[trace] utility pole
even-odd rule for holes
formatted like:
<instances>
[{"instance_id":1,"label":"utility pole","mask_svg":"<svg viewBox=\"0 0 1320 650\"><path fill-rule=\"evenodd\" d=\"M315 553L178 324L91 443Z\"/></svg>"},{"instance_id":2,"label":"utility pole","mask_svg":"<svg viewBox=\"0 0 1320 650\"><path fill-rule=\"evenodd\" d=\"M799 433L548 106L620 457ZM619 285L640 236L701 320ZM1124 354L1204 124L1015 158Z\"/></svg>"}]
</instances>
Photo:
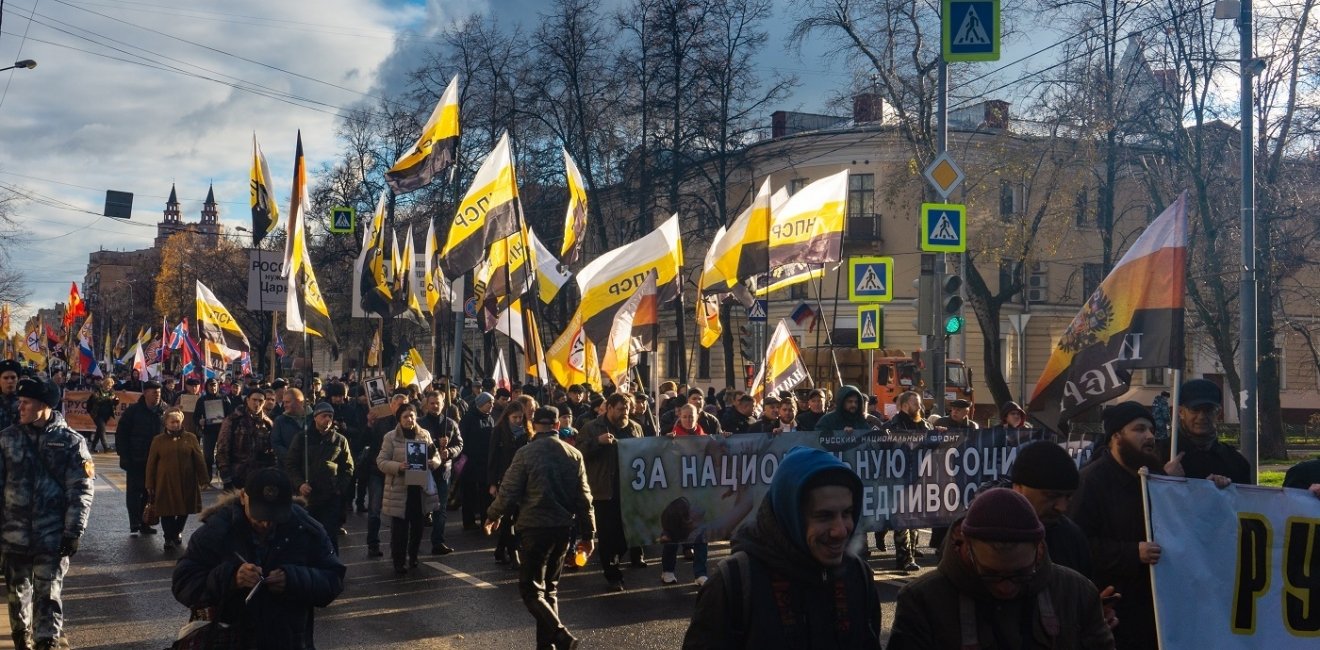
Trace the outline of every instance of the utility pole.
<instances>
[{"instance_id":1,"label":"utility pole","mask_svg":"<svg viewBox=\"0 0 1320 650\"><path fill-rule=\"evenodd\" d=\"M1239 414L1240 418L1242 451L1251 466L1253 478L1257 475L1258 464L1259 418L1257 407L1258 379L1258 333L1257 329L1258 287L1256 253L1256 220L1255 216L1253 88L1254 66L1253 55L1252 0L1242 0L1238 24L1240 40L1241 181L1242 261L1240 293L1240 322L1242 361L1242 391Z\"/></svg>"},{"instance_id":2,"label":"utility pole","mask_svg":"<svg viewBox=\"0 0 1320 650\"><path fill-rule=\"evenodd\" d=\"M945 402L946 362L948 339L945 335L943 324L943 311L939 307L944 304L944 278L946 270L946 253L936 253L935 260L932 293L931 319L928 325L930 338L928 339L931 351L931 388L934 398L936 411L942 415L946 413ZM938 68L936 146L936 157L942 156L947 150L948 127L947 112L948 63L941 54Z\"/></svg>"}]
</instances>

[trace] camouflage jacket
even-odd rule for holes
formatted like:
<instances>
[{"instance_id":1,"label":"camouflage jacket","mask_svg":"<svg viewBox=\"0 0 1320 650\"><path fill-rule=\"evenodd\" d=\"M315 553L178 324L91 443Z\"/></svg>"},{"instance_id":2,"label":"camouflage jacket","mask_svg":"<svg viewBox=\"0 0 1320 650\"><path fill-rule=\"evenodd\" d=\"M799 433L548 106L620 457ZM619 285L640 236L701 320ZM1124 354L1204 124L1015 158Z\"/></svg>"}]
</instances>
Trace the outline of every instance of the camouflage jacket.
<instances>
[{"instance_id":1,"label":"camouflage jacket","mask_svg":"<svg viewBox=\"0 0 1320 650\"><path fill-rule=\"evenodd\" d=\"M18 422L18 399L16 394L0 395L0 432L6 429L10 426Z\"/></svg>"},{"instance_id":2,"label":"camouflage jacket","mask_svg":"<svg viewBox=\"0 0 1320 650\"><path fill-rule=\"evenodd\" d=\"M93 499L94 465L86 441L82 436L68 427L61 413L54 412L43 430L15 423L0 432L0 515L0 549L7 553L42 555L57 555L63 537L80 537L86 529Z\"/></svg>"},{"instance_id":3,"label":"camouflage jacket","mask_svg":"<svg viewBox=\"0 0 1320 650\"><path fill-rule=\"evenodd\" d=\"M278 463L272 442L272 422L265 414L259 414L254 417L244 408L233 411L222 423L215 453L216 463L222 480L225 486L241 487L250 473L263 467L276 467Z\"/></svg>"}]
</instances>

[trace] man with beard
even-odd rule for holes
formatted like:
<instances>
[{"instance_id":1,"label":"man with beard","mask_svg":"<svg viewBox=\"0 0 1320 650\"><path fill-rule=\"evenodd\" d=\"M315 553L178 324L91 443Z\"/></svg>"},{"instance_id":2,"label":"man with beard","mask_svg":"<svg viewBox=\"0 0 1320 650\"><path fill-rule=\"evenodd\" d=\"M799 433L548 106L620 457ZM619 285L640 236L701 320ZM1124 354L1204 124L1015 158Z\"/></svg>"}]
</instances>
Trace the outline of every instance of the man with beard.
<instances>
[{"instance_id":1,"label":"man with beard","mask_svg":"<svg viewBox=\"0 0 1320 650\"><path fill-rule=\"evenodd\" d=\"M1045 531L1026 498L1013 491L997 487L978 494L963 518L952 525L948 552L943 555L938 568L907 585L898 594L889 650L940 648L1054 648L1115 649L1096 588L1073 570L1054 564L1043 542Z\"/></svg>"},{"instance_id":2,"label":"man with beard","mask_svg":"<svg viewBox=\"0 0 1320 650\"><path fill-rule=\"evenodd\" d=\"M1212 474L1227 476L1232 482L1240 484L1255 484L1249 462L1233 447L1218 441L1216 422L1222 408L1221 403L1222 389L1207 379L1195 379L1186 382L1179 388L1178 431L1179 467L1171 466L1168 472L1173 475L1182 475L1188 478L1206 478ZM1166 460L1170 458L1170 445L1167 439L1159 443L1160 456Z\"/></svg>"},{"instance_id":3,"label":"man with beard","mask_svg":"<svg viewBox=\"0 0 1320 650\"><path fill-rule=\"evenodd\" d=\"M1160 561L1161 547L1156 541L1146 539L1139 470L1144 466L1153 474L1165 474L1162 461L1155 453L1153 416L1145 406L1135 401L1127 401L1106 408L1102 416L1105 439L1097 441L1097 454L1080 473L1080 484L1070 506L1069 514L1086 536L1090 546L1096 584L1112 585L1122 597L1114 607L1120 624L1113 630L1117 648L1155 648L1157 644L1149 568ZM1211 479L1221 486L1229 484L1226 478L1211 475Z\"/></svg>"},{"instance_id":4,"label":"man with beard","mask_svg":"<svg viewBox=\"0 0 1320 650\"><path fill-rule=\"evenodd\" d=\"M307 500L307 512L321 524L329 538L335 554L339 555L339 536L344 514L343 503L352 496L354 468L354 462L347 438L342 433L334 420L335 410L329 403L322 402L315 407L312 418L312 427L296 434L283 461L291 484L300 496Z\"/></svg>"},{"instance_id":5,"label":"man with beard","mask_svg":"<svg viewBox=\"0 0 1320 650\"><path fill-rule=\"evenodd\" d=\"M582 429L576 440L576 445L584 458L596 518L599 556L604 576L614 591L624 591L625 587L619 565L622 556L629 551L625 537L620 503L618 439L643 437L641 428L628 417L631 407L631 397L625 393L615 393L606 400L605 414L593 420Z\"/></svg>"},{"instance_id":6,"label":"man with beard","mask_svg":"<svg viewBox=\"0 0 1320 650\"><path fill-rule=\"evenodd\" d=\"M264 412L265 396L259 389L249 389L244 397L245 405L242 409L236 410L223 421L216 449L217 467L225 490L241 489L248 475L262 468L277 467L278 461L271 441L272 422Z\"/></svg>"},{"instance_id":7,"label":"man with beard","mask_svg":"<svg viewBox=\"0 0 1320 650\"><path fill-rule=\"evenodd\" d=\"M845 385L840 388L834 410L820 418L814 423L814 429L825 433L839 432L850 433L856 430L865 431L871 429L866 421L864 405L864 398L859 389L850 385ZM809 401L809 405L813 404L815 399L813 391L813 398ZM812 428L803 427L803 430L812 430ZM802 423L802 416L799 416L799 423Z\"/></svg>"}]
</instances>

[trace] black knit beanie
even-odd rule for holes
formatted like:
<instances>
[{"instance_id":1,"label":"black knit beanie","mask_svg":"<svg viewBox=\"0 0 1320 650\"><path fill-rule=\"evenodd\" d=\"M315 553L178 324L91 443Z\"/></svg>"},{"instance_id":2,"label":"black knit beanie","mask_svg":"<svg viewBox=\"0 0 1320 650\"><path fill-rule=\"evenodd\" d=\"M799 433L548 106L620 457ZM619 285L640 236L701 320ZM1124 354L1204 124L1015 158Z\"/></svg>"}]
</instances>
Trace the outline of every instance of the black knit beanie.
<instances>
[{"instance_id":1,"label":"black knit beanie","mask_svg":"<svg viewBox=\"0 0 1320 650\"><path fill-rule=\"evenodd\" d=\"M984 541L1023 542L1038 542L1044 538L1045 530L1029 501L1022 495L1008 488L994 488L977 493L960 526L965 536Z\"/></svg>"},{"instance_id":2,"label":"black knit beanie","mask_svg":"<svg viewBox=\"0 0 1320 650\"><path fill-rule=\"evenodd\" d=\"M1153 423L1154 417L1146 406L1136 401L1126 401L1105 408L1102 415L1103 430L1106 440L1134 420L1144 418Z\"/></svg>"},{"instance_id":3,"label":"black knit beanie","mask_svg":"<svg viewBox=\"0 0 1320 650\"><path fill-rule=\"evenodd\" d=\"M1047 441L1035 441L1020 447L1011 469L1011 479L1013 483L1044 490L1077 490L1079 483L1079 473L1075 463L1064 448L1055 443Z\"/></svg>"}]
</instances>

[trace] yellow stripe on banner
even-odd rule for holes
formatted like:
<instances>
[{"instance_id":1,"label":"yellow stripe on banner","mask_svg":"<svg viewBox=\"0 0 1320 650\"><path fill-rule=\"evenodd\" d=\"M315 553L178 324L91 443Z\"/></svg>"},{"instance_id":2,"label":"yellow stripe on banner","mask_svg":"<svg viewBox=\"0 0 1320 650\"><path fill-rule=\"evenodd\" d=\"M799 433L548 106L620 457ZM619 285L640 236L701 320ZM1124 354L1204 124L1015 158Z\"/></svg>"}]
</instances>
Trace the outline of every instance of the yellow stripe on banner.
<instances>
[{"instance_id":1,"label":"yellow stripe on banner","mask_svg":"<svg viewBox=\"0 0 1320 650\"><path fill-rule=\"evenodd\" d=\"M442 256L447 256L456 248L481 231L486 224L489 215L511 204L518 197L514 179L514 170L510 165L500 169L497 179L481 188L474 188L460 206L453 220L449 237L442 251Z\"/></svg>"}]
</instances>

